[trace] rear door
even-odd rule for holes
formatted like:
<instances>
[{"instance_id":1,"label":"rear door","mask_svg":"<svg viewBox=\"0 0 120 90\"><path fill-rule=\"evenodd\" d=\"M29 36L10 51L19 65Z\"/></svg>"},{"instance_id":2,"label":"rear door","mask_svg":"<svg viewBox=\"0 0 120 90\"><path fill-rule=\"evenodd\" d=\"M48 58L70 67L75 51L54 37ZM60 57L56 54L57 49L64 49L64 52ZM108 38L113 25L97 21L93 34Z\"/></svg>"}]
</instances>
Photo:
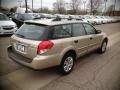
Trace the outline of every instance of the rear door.
<instances>
[{"instance_id":1,"label":"rear door","mask_svg":"<svg viewBox=\"0 0 120 90\"><path fill-rule=\"evenodd\" d=\"M73 30L73 44L75 47L76 51L78 55L82 55L82 54L86 53L89 46L88 41L89 41L89 37L85 35L87 34L86 33L82 24L80 23L75 23L77 24L72 24Z\"/></svg>"},{"instance_id":2,"label":"rear door","mask_svg":"<svg viewBox=\"0 0 120 90\"><path fill-rule=\"evenodd\" d=\"M86 23L84 24L83 25L87 34L86 36L88 37L88 42L89 48L88 46L88 51L91 51L99 47L101 42L102 36L101 34L96 34L96 29L91 25Z\"/></svg>"}]
</instances>

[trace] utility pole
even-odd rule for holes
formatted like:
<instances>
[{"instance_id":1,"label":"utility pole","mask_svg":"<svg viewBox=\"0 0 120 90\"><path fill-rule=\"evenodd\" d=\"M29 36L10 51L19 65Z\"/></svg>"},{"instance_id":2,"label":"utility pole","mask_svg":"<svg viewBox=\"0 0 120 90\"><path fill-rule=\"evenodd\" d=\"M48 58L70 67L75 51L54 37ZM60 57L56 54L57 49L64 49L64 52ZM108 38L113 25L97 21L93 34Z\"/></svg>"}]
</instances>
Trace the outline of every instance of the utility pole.
<instances>
[{"instance_id":1,"label":"utility pole","mask_svg":"<svg viewBox=\"0 0 120 90\"><path fill-rule=\"evenodd\" d=\"M115 10L116 4L116 0L114 2L114 16L115 14Z\"/></svg>"},{"instance_id":2,"label":"utility pole","mask_svg":"<svg viewBox=\"0 0 120 90\"><path fill-rule=\"evenodd\" d=\"M0 10L1 8L1 0L0 1Z\"/></svg>"},{"instance_id":3,"label":"utility pole","mask_svg":"<svg viewBox=\"0 0 120 90\"><path fill-rule=\"evenodd\" d=\"M84 11L86 15L86 11L85 7L86 1L83 1L84 7Z\"/></svg>"},{"instance_id":4,"label":"utility pole","mask_svg":"<svg viewBox=\"0 0 120 90\"><path fill-rule=\"evenodd\" d=\"M92 0L90 0L91 6L90 14L92 15L93 13L93 5L91 4L93 4Z\"/></svg>"},{"instance_id":5,"label":"utility pole","mask_svg":"<svg viewBox=\"0 0 120 90\"><path fill-rule=\"evenodd\" d=\"M33 0L32 1L32 12L33 10Z\"/></svg>"},{"instance_id":6,"label":"utility pole","mask_svg":"<svg viewBox=\"0 0 120 90\"><path fill-rule=\"evenodd\" d=\"M28 13L27 6L27 0L25 0L26 11L24 12Z\"/></svg>"},{"instance_id":7,"label":"utility pole","mask_svg":"<svg viewBox=\"0 0 120 90\"><path fill-rule=\"evenodd\" d=\"M106 12L106 4L107 0L104 0L105 4L105 5L104 16Z\"/></svg>"},{"instance_id":8,"label":"utility pole","mask_svg":"<svg viewBox=\"0 0 120 90\"><path fill-rule=\"evenodd\" d=\"M42 12L42 0L41 1L41 14Z\"/></svg>"}]
</instances>

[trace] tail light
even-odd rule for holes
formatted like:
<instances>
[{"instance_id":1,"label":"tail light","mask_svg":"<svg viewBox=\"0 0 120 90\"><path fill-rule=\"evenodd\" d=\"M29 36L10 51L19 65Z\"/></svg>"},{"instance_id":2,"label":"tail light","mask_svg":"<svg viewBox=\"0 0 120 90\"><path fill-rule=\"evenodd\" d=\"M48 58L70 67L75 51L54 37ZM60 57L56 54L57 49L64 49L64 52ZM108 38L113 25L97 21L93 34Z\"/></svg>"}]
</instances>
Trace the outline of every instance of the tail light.
<instances>
[{"instance_id":1,"label":"tail light","mask_svg":"<svg viewBox=\"0 0 120 90\"><path fill-rule=\"evenodd\" d=\"M53 45L53 42L52 42L48 40L49 41L42 41L38 46L37 50L37 54L41 54L46 52L53 47L54 43Z\"/></svg>"}]
</instances>

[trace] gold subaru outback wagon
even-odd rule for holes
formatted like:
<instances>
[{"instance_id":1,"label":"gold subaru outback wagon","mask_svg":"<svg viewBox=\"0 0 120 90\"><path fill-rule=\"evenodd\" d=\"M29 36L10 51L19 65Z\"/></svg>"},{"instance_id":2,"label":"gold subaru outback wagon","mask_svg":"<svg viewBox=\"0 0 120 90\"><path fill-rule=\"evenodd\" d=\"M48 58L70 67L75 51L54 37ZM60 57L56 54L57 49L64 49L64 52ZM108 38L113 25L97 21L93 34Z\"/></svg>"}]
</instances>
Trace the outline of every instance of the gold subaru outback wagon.
<instances>
[{"instance_id":1,"label":"gold subaru outback wagon","mask_svg":"<svg viewBox=\"0 0 120 90\"><path fill-rule=\"evenodd\" d=\"M96 50L100 52L100 53L104 53L106 50L108 39L105 33L101 32L100 30L96 30L93 26L87 23L81 21L71 20L52 20L48 19L50 20L34 20L26 21L15 33L11 38L10 41L10 45L7 49L9 58L26 66L30 67L34 69L42 69L54 66L59 66L60 71L64 74L67 74L71 72L74 66L75 61L78 57L94 50Z\"/></svg>"}]
</instances>

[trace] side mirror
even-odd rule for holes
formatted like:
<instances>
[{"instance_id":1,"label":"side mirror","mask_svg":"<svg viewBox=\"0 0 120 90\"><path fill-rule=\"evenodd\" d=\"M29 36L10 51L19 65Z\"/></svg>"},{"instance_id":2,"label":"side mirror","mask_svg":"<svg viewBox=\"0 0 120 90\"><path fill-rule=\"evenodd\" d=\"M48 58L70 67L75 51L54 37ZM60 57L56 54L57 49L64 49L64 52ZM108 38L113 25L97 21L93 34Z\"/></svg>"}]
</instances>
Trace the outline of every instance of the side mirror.
<instances>
[{"instance_id":1,"label":"side mirror","mask_svg":"<svg viewBox=\"0 0 120 90\"><path fill-rule=\"evenodd\" d=\"M96 30L96 33L99 34L103 31L100 30Z\"/></svg>"}]
</instances>

